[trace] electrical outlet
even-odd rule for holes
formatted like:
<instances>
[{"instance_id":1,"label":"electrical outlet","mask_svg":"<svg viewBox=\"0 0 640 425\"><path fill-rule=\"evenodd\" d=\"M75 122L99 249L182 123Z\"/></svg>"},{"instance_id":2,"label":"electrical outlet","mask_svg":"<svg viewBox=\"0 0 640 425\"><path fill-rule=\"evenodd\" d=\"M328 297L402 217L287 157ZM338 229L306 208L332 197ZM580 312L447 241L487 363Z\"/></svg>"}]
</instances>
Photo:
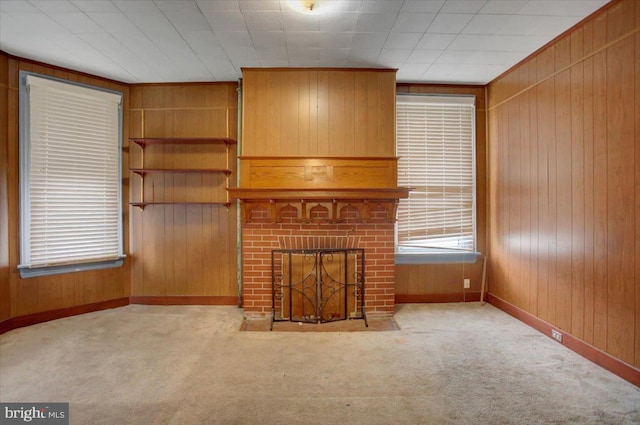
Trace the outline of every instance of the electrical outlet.
<instances>
[{"instance_id":1,"label":"electrical outlet","mask_svg":"<svg viewBox=\"0 0 640 425\"><path fill-rule=\"evenodd\" d=\"M469 278L465 278L464 281L464 289L469 289L470 287L470 280Z\"/></svg>"},{"instance_id":2,"label":"electrical outlet","mask_svg":"<svg viewBox=\"0 0 640 425\"><path fill-rule=\"evenodd\" d=\"M561 333L555 330L551 330L551 334L552 338L559 342L562 342L563 337Z\"/></svg>"}]
</instances>

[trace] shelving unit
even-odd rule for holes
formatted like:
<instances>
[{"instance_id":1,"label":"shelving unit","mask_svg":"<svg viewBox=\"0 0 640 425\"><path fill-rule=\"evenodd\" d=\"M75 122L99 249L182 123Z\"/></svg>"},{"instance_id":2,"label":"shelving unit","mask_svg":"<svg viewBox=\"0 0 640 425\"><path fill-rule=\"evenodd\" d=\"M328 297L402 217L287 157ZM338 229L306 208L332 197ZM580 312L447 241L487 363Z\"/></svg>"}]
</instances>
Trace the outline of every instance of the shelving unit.
<instances>
[{"instance_id":1,"label":"shelving unit","mask_svg":"<svg viewBox=\"0 0 640 425\"><path fill-rule=\"evenodd\" d=\"M145 177L150 174L225 174L225 186L223 189L229 188L230 178L232 171L230 167L230 155L229 146L237 144L235 140L228 138L129 138L130 142L140 147L140 167L134 168L129 168L131 173L140 176L140 197L139 201L130 202L130 205L143 209L148 205L221 205L230 206L229 193L225 190L225 201L205 201L201 202L181 201L155 201L153 194L150 200L145 200ZM145 149L155 145L171 145L175 146L196 145L225 145L225 168L172 168L145 168Z\"/></svg>"}]
</instances>

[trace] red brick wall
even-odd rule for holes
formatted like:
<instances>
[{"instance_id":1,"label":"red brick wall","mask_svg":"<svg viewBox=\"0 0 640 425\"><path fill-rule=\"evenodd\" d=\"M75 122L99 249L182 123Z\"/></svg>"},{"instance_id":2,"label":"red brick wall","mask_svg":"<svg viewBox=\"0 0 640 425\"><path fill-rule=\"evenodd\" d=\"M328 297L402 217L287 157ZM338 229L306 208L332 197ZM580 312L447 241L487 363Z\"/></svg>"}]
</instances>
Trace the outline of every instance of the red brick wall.
<instances>
[{"instance_id":1,"label":"red brick wall","mask_svg":"<svg viewBox=\"0 0 640 425\"><path fill-rule=\"evenodd\" d=\"M271 316L271 249L323 247L336 247L363 248L365 252L365 310L368 317L381 316L393 316L394 309L394 224L387 221L385 210L374 210L368 223L362 223L353 209L342 214L342 221L338 223L330 223L320 215L316 215L311 222L300 222L297 218L297 210L292 207L290 212L283 212L281 222L271 223L266 220L266 211L253 210L251 221L242 225L243 288L242 292L245 317Z\"/></svg>"}]
</instances>

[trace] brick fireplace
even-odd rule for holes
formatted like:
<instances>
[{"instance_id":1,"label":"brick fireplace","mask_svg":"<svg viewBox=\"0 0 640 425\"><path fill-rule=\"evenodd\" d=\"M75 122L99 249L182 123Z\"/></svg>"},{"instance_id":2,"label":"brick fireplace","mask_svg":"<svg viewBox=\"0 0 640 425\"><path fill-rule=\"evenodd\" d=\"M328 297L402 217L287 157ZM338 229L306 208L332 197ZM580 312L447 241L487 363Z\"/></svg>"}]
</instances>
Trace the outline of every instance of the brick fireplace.
<instances>
[{"instance_id":1,"label":"brick fireplace","mask_svg":"<svg viewBox=\"0 0 640 425\"><path fill-rule=\"evenodd\" d=\"M379 205L371 208L367 222L363 221L357 208L346 206L341 209L338 217L331 217L327 209L318 204L310 208L310 218L301 221L299 209L289 205L284 207L277 222L271 221L267 208L259 207L252 209L250 219L242 224L242 273L243 277L242 294L245 317L270 316L272 311L271 250L276 249L347 248L361 248L365 250L365 288L364 292L365 310L368 317L392 316L394 311L394 223L389 219L387 210Z\"/></svg>"}]
</instances>

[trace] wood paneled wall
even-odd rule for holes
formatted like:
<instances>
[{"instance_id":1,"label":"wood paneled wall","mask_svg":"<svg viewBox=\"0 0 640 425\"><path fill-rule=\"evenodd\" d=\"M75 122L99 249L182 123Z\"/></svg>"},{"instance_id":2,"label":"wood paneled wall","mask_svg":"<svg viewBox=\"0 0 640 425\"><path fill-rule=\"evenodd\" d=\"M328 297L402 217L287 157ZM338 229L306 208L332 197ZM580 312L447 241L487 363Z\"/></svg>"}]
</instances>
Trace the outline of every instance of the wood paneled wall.
<instances>
[{"instance_id":1,"label":"wood paneled wall","mask_svg":"<svg viewBox=\"0 0 640 425\"><path fill-rule=\"evenodd\" d=\"M170 205L148 205L143 209L131 207L132 231L131 241L132 279L131 297L141 297L209 297L207 303L217 299L224 303L237 303L237 222L235 205ZM166 138L223 137L237 139L237 83L161 84L137 85L131 87L130 137ZM154 191L155 201L224 201L226 196L224 176L197 174L167 174L163 175L148 175L145 180L147 196ZM168 168L226 168L225 146L148 146L145 151L145 163L147 167ZM228 147L231 154L229 161L233 173L230 180L235 187L236 175L236 145ZM140 176L131 174L132 200L139 200ZM131 163L140 167L140 147L130 143Z\"/></svg>"},{"instance_id":2,"label":"wood paneled wall","mask_svg":"<svg viewBox=\"0 0 640 425\"><path fill-rule=\"evenodd\" d=\"M243 137L242 156L395 156L395 70L343 70L301 69L243 69Z\"/></svg>"},{"instance_id":3,"label":"wood paneled wall","mask_svg":"<svg viewBox=\"0 0 640 425\"><path fill-rule=\"evenodd\" d=\"M8 119L9 113L8 109L9 101L9 58L0 51L0 323L10 317L10 291L9 248L9 241L8 236L9 232L8 207L8 156Z\"/></svg>"},{"instance_id":4,"label":"wood paneled wall","mask_svg":"<svg viewBox=\"0 0 640 425\"><path fill-rule=\"evenodd\" d=\"M640 4L634 0L615 1L489 85L490 200L490 293L634 367L640 366Z\"/></svg>"},{"instance_id":5,"label":"wood paneled wall","mask_svg":"<svg viewBox=\"0 0 640 425\"><path fill-rule=\"evenodd\" d=\"M479 259L475 264L444 264L396 265L396 297L399 302L415 302L476 300L481 289L482 271L482 259ZM486 155L487 154L485 88L481 86L452 86L417 84L398 84L396 93L449 94L455 94L476 95L476 188L477 250L485 256L487 249L487 178ZM463 280L469 277L471 285L470 289L463 289Z\"/></svg>"},{"instance_id":6,"label":"wood paneled wall","mask_svg":"<svg viewBox=\"0 0 640 425\"><path fill-rule=\"evenodd\" d=\"M0 97L7 100L0 100L0 140L3 144L0 157L0 228L0 297L0 320L10 317L14 317L129 297L129 260L125 260L124 266L119 268L72 273L55 276L21 279L17 270L19 259L19 155L19 112L18 105L19 71L23 70L121 91L123 95L124 110L123 119L124 130L128 131L128 113L129 91L128 86L91 76L50 66L17 59L0 53ZM128 252L128 215L126 207L123 222L125 251ZM124 203L128 198L128 187L125 180L123 184L123 193ZM123 168L128 169L128 155L123 153ZM8 316L6 309L7 301L9 305ZM6 298L8 280L9 294Z\"/></svg>"}]
</instances>

